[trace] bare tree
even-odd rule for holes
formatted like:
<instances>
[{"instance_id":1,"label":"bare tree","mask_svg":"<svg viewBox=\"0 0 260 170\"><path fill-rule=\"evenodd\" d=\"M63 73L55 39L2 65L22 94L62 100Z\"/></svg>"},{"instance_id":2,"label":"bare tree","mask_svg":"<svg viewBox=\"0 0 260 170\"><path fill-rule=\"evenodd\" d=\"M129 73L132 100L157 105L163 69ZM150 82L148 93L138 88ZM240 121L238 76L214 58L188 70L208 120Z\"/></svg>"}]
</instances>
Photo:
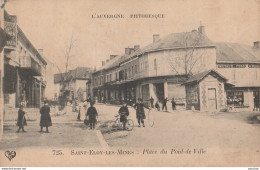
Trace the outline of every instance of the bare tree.
<instances>
[{"instance_id":1,"label":"bare tree","mask_svg":"<svg viewBox=\"0 0 260 170\"><path fill-rule=\"evenodd\" d=\"M194 70L195 66L196 66L200 67L199 62L205 53L205 50L199 50L201 37L202 36L200 33L194 32L184 32L186 33L181 33L179 36L180 41L179 43L183 46L177 51L177 56L169 55L167 57L168 62L172 70L172 71L176 72L177 75L187 75L187 79L188 78L193 75Z\"/></svg>"},{"instance_id":2,"label":"bare tree","mask_svg":"<svg viewBox=\"0 0 260 170\"><path fill-rule=\"evenodd\" d=\"M73 33L68 44L65 44L65 49L66 63L66 68L65 73L69 72L68 71L69 59L75 56L72 54L72 52L76 44L76 40L73 35Z\"/></svg>"}]
</instances>

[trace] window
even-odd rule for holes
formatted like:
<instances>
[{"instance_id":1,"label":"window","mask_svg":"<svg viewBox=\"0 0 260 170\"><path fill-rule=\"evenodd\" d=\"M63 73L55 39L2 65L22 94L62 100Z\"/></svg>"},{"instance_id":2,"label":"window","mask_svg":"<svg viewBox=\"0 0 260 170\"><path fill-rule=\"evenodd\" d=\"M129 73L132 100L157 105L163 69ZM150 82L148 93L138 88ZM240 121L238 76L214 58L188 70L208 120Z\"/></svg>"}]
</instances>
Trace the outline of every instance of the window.
<instances>
[{"instance_id":1,"label":"window","mask_svg":"<svg viewBox=\"0 0 260 170\"><path fill-rule=\"evenodd\" d=\"M125 69L124 74L125 72L125 76L124 78L126 81L127 77L127 69Z\"/></svg>"},{"instance_id":2,"label":"window","mask_svg":"<svg viewBox=\"0 0 260 170\"><path fill-rule=\"evenodd\" d=\"M134 77L134 66L132 66L132 77Z\"/></svg>"},{"instance_id":3,"label":"window","mask_svg":"<svg viewBox=\"0 0 260 170\"><path fill-rule=\"evenodd\" d=\"M232 70L232 80L235 80L236 76L235 74L235 70Z\"/></svg>"},{"instance_id":4,"label":"window","mask_svg":"<svg viewBox=\"0 0 260 170\"><path fill-rule=\"evenodd\" d=\"M137 74L138 73L137 66L136 64L135 66L135 73Z\"/></svg>"},{"instance_id":5,"label":"window","mask_svg":"<svg viewBox=\"0 0 260 170\"><path fill-rule=\"evenodd\" d=\"M110 76L110 81L112 81L112 74L108 75Z\"/></svg>"},{"instance_id":6,"label":"window","mask_svg":"<svg viewBox=\"0 0 260 170\"><path fill-rule=\"evenodd\" d=\"M128 70L128 78L131 78L131 71L129 67Z\"/></svg>"},{"instance_id":7,"label":"window","mask_svg":"<svg viewBox=\"0 0 260 170\"><path fill-rule=\"evenodd\" d=\"M244 102L243 91L227 91L227 104L230 105L239 106L243 106L244 104Z\"/></svg>"},{"instance_id":8,"label":"window","mask_svg":"<svg viewBox=\"0 0 260 170\"><path fill-rule=\"evenodd\" d=\"M154 61L154 70L157 70L157 62L155 58Z\"/></svg>"},{"instance_id":9,"label":"window","mask_svg":"<svg viewBox=\"0 0 260 170\"><path fill-rule=\"evenodd\" d=\"M143 63L141 63L140 68L140 72L144 71L143 70Z\"/></svg>"},{"instance_id":10,"label":"window","mask_svg":"<svg viewBox=\"0 0 260 170\"><path fill-rule=\"evenodd\" d=\"M115 72L116 82L118 79L118 74L119 73Z\"/></svg>"},{"instance_id":11,"label":"window","mask_svg":"<svg viewBox=\"0 0 260 170\"><path fill-rule=\"evenodd\" d=\"M107 82L111 81L109 79L109 75L107 75Z\"/></svg>"}]
</instances>

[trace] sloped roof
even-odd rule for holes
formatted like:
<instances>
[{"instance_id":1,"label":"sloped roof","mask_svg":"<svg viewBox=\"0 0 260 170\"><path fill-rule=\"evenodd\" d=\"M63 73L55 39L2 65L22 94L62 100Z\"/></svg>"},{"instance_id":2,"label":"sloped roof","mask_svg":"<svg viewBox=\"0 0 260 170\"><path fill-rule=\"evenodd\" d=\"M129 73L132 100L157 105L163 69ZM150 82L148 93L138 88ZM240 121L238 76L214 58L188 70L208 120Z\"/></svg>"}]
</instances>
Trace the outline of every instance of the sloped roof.
<instances>
[{"instance_id":1,"label":"sloped roof","mask_svg":"<svg viewBox=\"0 0 260 170\"><path fill-rule=\"evenodd\" d=\"M55 85L56 83L60 83L63 79L63 76L66 74L64 73L57 73L59 74L54 74L54 81Z\"/></svg>"},{"instance_id":2,"label":"sloped roof","mask_svg":"<svg viewBox=\"0 0 260 170\"><path fill-rule=\"evenodd\" d=\"M85 80L90 79L90 75L92 71L92 69L87 67L77 67L77 68L73 70L69 70L67 74L65 73L54 74L54 83L58 83L62 81L62 80L67 81L73 79L83 79Z\"/></svg>"},{"instance_id":3,"label":"sloped roof","mask_svg":"<svg viewBox=\"0 0 260 170\"><path fill-rule=\"evenodd\" d=\"M220 63L254 63L259 62L260 64L260 50L259 48L257 49L252 46L245 45L236 43L216 43L216 52L217 62Z\"/></svg>"},{"instance_id":4,"label":"sloped roof","mask_svg":"<svg viewBox=\"0 0 260 170\"><path fill-rule=\"evenodd\" d=\"M213 69L209 70L193 75L190 79L189 79L185 82L182 84L189 84L195 82L199 82L205 78L208 74L212 74L212 73L216 75L222 79L226 82L227 80L227 78L226 78Z\"/></svg>"},{"instance_id":5,"label":"sloped roof","mask_svg":"<svg viewBox=\"0 0 260 170\"><path fill-rule=\"evenodd\" d=\"M143 54L149 52L162 50L169 49L175 49L191 47L200 47L211 46L215 46L213 42L204 34L202 34L197 31L193 31L191 32L173 33L162 38L157 41L137 50L131 54L129 55L126 54L120 55L111 60L103 66L96 71L97 72L104 69L108 69L112 68L132 59L132 58Z\"/></svg>"},{"instance_id":6,"label":"sloped roof","mask_svg":"<svg viewBox=\"0 0 260 170\"><path fill-rule=\"evenodd\" d=\"M125 58L128 56L126 55L117 55L116 57L110 60L108 61L110 62L108 62L104 65L97 69L95 72L99 72L100 70L104 70L113 68L117 66L119 66L120 62Z\"/></svg>"},{"instance_id":7,"label":"sloped roof","mask_svg":"<svg viewBox=\"0 0 260 170\"><path fill-rule=\"evenodd\" d=\"M185 48L200 47L215 46L215 45L205 34L201 34L201 33L197 31L193 31L191 32L173 33L162 38L157 41L150 44L134 52L127 57L121 62L125 62L134 57L148 52L164 50L169 49L178 49Z\"/></svg>"},{"instance_id":8,"label":"sloped roof","mask_svg":"<svg viewBox=\"0 0 260 170\"><path fill-rule=\"evenodd\" d=\"M77 67L77 68L73 70L69 70L69 71L64 78L65 81L72 79L90 79L90 74L89 74L92 70L91 68L85 67Z\"/></svg>"}]
</instances>

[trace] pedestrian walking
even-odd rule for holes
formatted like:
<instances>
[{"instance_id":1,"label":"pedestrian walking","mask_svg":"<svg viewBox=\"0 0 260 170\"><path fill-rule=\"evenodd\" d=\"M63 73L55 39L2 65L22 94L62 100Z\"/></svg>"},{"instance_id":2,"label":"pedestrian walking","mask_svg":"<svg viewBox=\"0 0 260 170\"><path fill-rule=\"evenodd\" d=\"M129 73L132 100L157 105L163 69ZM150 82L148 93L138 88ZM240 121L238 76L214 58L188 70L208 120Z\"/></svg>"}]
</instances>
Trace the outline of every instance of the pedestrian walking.
<instances>
[{"instance_id":1,"label":"pedestrian walking","mask_svg":"<svg viewBox=\"0 0 260 170\"><path fill-rule=\"evenodd\" d=\"M173 97L171 101L172 105L172 110L175 110L176 108L176 103Z\"/></svg>"},{"instance_id":2,"label":"pedestrian walking","mask_svg":"<svg viewBox=\"0 0 260 170\"><path fill-rule=\"evenodd\" d=\"M26 113L23 111L23 105L20 105L20 107L18 111L17 126L19 127L17 131L19 133L22 128L22 132L27 132L24 130L24 126L27 125L26 119L25 116Z\"/></svg>"},{"instance_id":3,"label":"pedestrian walking","mask_svg":"<svg viewBox=\"0 0 260 170\"><path fill-rule=\"evenodd\" d=\"M134 109L136 110L136 117L139 125L137 126L140 127L142 126L140 125L142 122L143 126L144 127L145 127L144 120L146 118L144 110L144 108L146 108L150 110L150 108L146 106L142 103L142 99L140 98L138 98L138 102L134 105Z\"/></svg>"},{"instance_id":4,"label":"pedestrian walking","mask_svg":"<svg viewBox=\"0 0 260 170\"><path fill-rule=\"evenodd\" d=\"M90 125L90 129L94 129L97 121L96 116L97 118L98 114L96 108L94 106L94 102L92 102L91 101L90 106L87 111L86 116L87 118L88 116L88 120Z\"/></svg>"},{"instance_id":5,"label":"pedestrian walking","mask_svg":"<svg viewBox=\"0 0 260 170\"><path fill-rule=\"evenodd\" d=\"M126 103L124 102L120 108L118 112L120 116L120 122L124 123L123 124L123 130L126 130L126 126L127 118L129 115L129 111Z\"/></svg>"},{"instance_id":6,"label":"pedestrian walking","mask_svg":"<svg viewBox=\"0 0 260 170\"><path fill-rule=\"evenodd\" d=\"M152 96L151 96L150 100L150 104L153 109L154 107L154 100Z\"/></svg>"},{"instance_id":7,"label":"pedestrian walking","mask_svg":"<svg viewBox=\"0 0 260 170\"><path fill-rule=\"evenodd\" d=\"M44 106L42 106L40 110L41 117L40 121L41 131L42 133L43 127L46 127L46 132L49 133L48 128L50 126L52 126L52 123L50 115L50 106L49 108L48 103L47 101L44 102Z\"/></svg>"},{"instance_id":8,"label":"pedestrian walking","mask_svg":"<svg viewBox=\"0 0 260 170\"><path fill-rule=\"evenodd\" d=\"M166 97L167 98L163 99L162 111L164 111L164 108L167 112L167 104L168 98Z\"/></svg>"}]
</instances>

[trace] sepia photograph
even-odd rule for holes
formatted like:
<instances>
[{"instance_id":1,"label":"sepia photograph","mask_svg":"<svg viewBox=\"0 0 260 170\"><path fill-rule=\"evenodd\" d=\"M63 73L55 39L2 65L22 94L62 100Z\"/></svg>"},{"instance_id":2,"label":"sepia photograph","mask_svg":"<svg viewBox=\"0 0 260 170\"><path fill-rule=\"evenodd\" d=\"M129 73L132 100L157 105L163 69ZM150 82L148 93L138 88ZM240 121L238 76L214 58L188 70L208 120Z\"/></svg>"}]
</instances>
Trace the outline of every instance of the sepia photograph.
<instances>
[{"instance_id":1,"label":"sepia photograph","mask_svg":"<svg viewBox=\"0 0 260 170\"><path fill-rule=\"evenodd\" d=\"M260 0L109 0L0 0L0 167L249 167L260 167L260 16Z\"/></svg>"}]
</instances>

